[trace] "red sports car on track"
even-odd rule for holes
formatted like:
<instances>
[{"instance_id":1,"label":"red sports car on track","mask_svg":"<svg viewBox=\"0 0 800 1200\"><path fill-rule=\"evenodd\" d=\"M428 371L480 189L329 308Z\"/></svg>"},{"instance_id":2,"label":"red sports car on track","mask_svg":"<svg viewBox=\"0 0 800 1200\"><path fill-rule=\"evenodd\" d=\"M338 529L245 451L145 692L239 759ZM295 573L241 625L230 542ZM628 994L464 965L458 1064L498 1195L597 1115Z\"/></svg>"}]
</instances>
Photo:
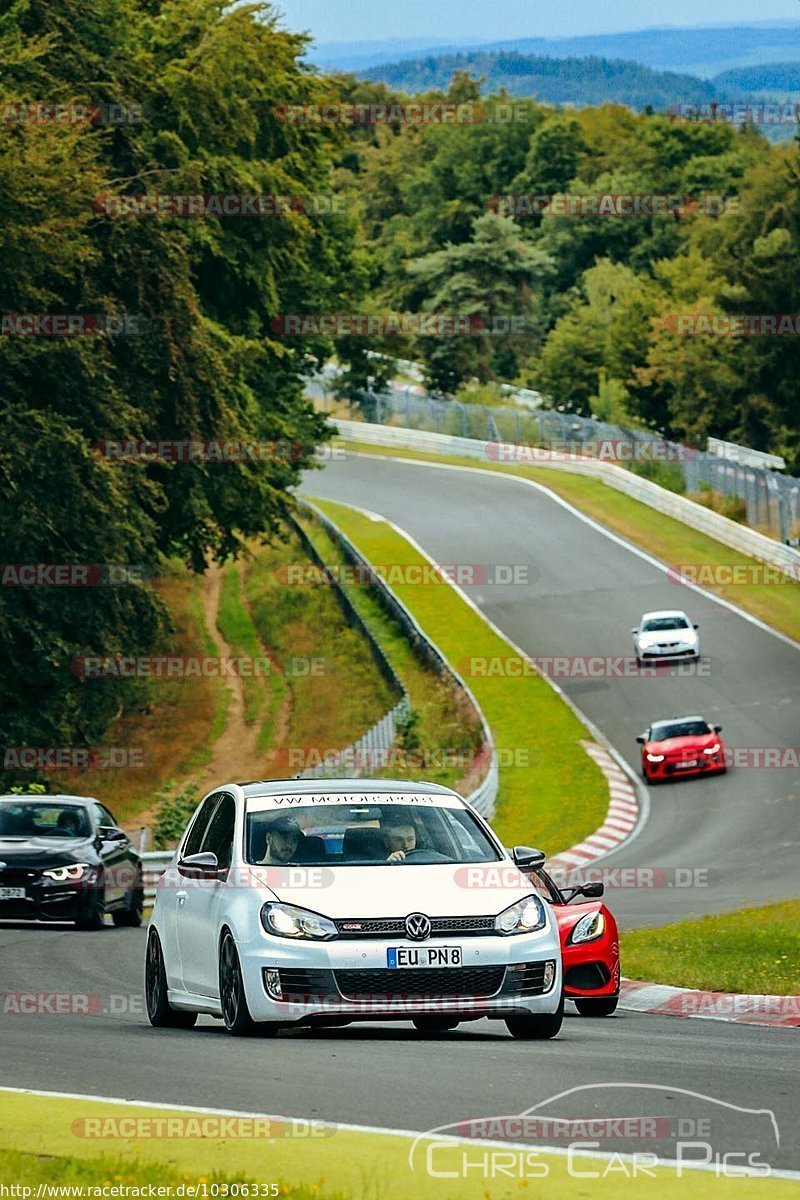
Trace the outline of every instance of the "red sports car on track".
<instances>
[{"instance_id":1,"label":"red sports car on track","mask_svg":"<svg viewBox=\"0 0 800 1200\"><path fill-rule=\"evenodd\" d=\"M605 888L602 882L586 882L581 886L561 889L543 868L538 868L530 877L542 896L551 904L558 923L562 949L565 998L573 1000L580 1015L586 1017L600 1017L612 1015L618 1006L620 984L620 959L618 927L612 913L601 900Z\"/></svg>"},{"instance_id":2,"label":"red sports car on track","mask_svg":"<svg viewBox=\"0 0 800 1200\"><path fill-rule=\"evenodd\" d=\"M673 779L677 777L723 773L726 769L725 747L720 734L722 726L718 725L710 726L700 715L666 720L655 723L636 739L642 746L641 762L643 776L648 783L652 784Z\"/></svg>"}]
</instances>

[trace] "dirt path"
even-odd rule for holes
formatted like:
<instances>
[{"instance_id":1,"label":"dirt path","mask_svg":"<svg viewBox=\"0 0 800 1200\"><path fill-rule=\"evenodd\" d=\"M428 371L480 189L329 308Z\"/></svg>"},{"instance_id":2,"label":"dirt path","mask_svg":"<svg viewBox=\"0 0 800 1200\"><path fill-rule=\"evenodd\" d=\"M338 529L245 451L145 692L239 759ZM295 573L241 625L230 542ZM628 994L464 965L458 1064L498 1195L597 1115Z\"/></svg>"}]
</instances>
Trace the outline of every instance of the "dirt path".
<instances>
[{"instance_id":1,"label":"dirt path","mask_svg":"<svg viewBox=\"0 0 800 1200\"><path fill-rule=\"evenodd\" d=\"M239 675L225 678L229 694L227 717L224 730L214 745L210 762L202 771L203 791L232 780L240 781L260 778L268 756L257 750L259 730L258 721L248 725L245 720L245 700L243 684ZM201 594L205 623L215 646L216 653L221 657L231 657L235 653L222 636L217 624L223 576L222 568L216 565L208 568L204 576Z\"/></svg>"}]
</instances>

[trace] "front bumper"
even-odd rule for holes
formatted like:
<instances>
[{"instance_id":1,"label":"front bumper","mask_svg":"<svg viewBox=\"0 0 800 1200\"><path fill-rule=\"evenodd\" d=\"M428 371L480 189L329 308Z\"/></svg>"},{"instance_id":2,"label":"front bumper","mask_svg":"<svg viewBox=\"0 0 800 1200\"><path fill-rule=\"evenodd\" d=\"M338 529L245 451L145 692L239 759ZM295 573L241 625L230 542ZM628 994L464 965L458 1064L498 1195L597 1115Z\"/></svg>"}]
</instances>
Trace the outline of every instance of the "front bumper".
<instances>
[{"instance_id":1,"label":"front bumper","mask_svg":"<svg viewBox=\"0 0 800 1200\"><path fill-rule=\"evenodd\" d=\"M458 1015L462 1019L556 1012L560 1004L562 985L561 953L557 932L546 929L533 934L508 937L495 936L458 940L458 936L432 940L426 945L462 945L463 967L406 969L387 968L387 950L390 946L418 949L420 944L402 940L364 940L302 944L265 935L238 948L248 1006L255 1021L292 1023L307 1022L333 1017L362 1021L395 1019L406 1020L418 1015ZM269 991L280 984L280 999ZM552 979L545 991L545 977L552 972Z\"/></svg>"},{"instance_id":2,"label":"front bumper","mask_svg":"<svg viewBox=\"0 0 800 1200\"><path fill-rule=\"evenodd\" d=\"M693 776L724 773L726 769L725 757L723 750L714 755L706 755L700 750L695 760L696 766L683 766L683 760L676 759L655 763L643 760L643 767L645 775L649 781L664 781Z\"/></svg>"},{"instance_id":3,"label":"front bumper","mask_svg":"<svg viewBox=\"0 0 800 1200\"><path fill-rule=\"evenodd\" d=\"M27 921L74 921L77 917L87 889L74 885L45 880L27 871L23 879L16 873L12 876L5 873L0 874L0 888L24 889L25 896L0 900L0 920Z\"/></svg>"},{"instance_id":4,"label":"front bumper","mask_svg":"<svg viewBox=\"0 0 800 1200\"><path fill-rule=\"evenodd\" d=\"M661 650L657 647L637 648L637 656L643 663L656 664L660 662L699 661L700 657L699 647L693 646L684 646Z\"/></svg>"},{"instance_id":5,"label":"front bumper","mask_svg":"<svg viewBox=\"0 0 800 1200\"><path fill-rule=\"evenodd\" d=\"M565 946L563 951L564 989L566 998L597 998L616 995L620 985L620 961L618 940L606 937L594 942Z\"/></svg>"}]
</instances>

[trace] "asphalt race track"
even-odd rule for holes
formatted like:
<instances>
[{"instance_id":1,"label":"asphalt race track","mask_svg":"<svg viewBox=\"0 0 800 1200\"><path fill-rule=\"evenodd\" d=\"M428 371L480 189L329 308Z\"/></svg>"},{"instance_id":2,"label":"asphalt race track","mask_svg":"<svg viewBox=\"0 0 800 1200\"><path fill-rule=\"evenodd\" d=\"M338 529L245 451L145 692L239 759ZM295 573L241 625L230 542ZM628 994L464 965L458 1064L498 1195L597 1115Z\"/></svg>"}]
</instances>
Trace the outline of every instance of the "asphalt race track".
<instances>
[{"instance_id":1,"label":"asphalt race track","mask_svg":"<svg viewBox=\"0 0 800 1200\"><path fill-rule=\"evenodd\" d=\"M476 1022L444 1035L423 1038L406 1023L287 1033L265 1043L229 1038L220 1023L203 1017L194 1032L151 1031L140 998L145 931L107 928L94 934L40 927L2 926L0 932L3 992L86 994L92 1014L16 1015L6 1002L0 1016L3 1084L417 1130L475 1117L520 1113L570 1088L596 1086L553 1115L662 1114L670 1104L712 1119L711 1141L717 1153L740 1149L741 1113L673 1094L682 1088L740 1108L773 1110L781 1132L779 1148L759 1133L759 1150L774 1168L800 1170L800 1060L797 1029L759 1028L708 1020L655 1017L624 1012L600 1022L568 1016L559 1039L548 1043L514 1042L500 1023ZM529 655L629 655L631 627L646 609L684 606L699 623L711 673L700 677L564 683L568 694L630 763L637 764L635 737L648 719L697 711L723 725L729 745L797 746L800 652L702 595L676 589L655 566L593 529L540 491L488 477L353 457L311 477L308 491L372 509L394 519L442 563L528 564L535 579L528 587L482 586L471 597ZM654 790L650 820L634 842L607 862L713 870L710 886L611 892L608 900L627 927L800 894L798 772L741 770L718 780L688 781ZM641 1143L616 1142L613 1150L641 1150ZM663 1085L663 1093L643 1092L645 1084ZM612 1094L601 1085L627 1084Z\"/></svg>"},{"instance_id":2,"label":"asphalt race track","mask_svg":"<svg viewBox=\"0 0 800 1200\"><path fill-rule=\"evenodd\" d=\"M778 748L800 746L800 650L705 595L670 582L664 571L578 517L549 494L509 478L352 455L344 461L334 461L305 485L317 496L365 507L398 523L439 563L527 567L528 585L481 585L463 589L485 614L529 656L632 656L631 630L645 611L683 607L700 626L702 670L690 675L691 666L660 668L655 678L559 679L559 686L638 773L640 761L636 737L651 720L696 713L721 726L728 747ZM800 769L742 769L712 778L682 780L652 789L649 821L634 841L604 860L604 865L666 868L673 887L612 891L608 899L625 927L657 923L800 895ZM536 845L535 804L532 800L531 844Z\"/></svg>"}]
</instances>

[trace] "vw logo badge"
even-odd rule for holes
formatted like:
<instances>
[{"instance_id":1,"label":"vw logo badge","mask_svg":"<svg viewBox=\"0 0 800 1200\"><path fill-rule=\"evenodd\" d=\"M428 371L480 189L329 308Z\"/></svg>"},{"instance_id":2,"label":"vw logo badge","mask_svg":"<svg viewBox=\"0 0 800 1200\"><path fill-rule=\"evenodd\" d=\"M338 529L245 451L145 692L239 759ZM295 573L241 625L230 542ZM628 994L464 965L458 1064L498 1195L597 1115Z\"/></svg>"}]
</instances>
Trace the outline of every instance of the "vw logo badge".
<instances>
[{"instance_id":1,"label":"vw logo badge","mask_svg":"<svg viewBox=\"0 0 800 1200\"><path fill-rule=\"evenodd\" d=\"M431 919L423 913L413 913L408 915L405 921L406 932L409 938L416 941L421 941L426 939L430 936L432 929Z\"/></svg>"}]
</instances>

